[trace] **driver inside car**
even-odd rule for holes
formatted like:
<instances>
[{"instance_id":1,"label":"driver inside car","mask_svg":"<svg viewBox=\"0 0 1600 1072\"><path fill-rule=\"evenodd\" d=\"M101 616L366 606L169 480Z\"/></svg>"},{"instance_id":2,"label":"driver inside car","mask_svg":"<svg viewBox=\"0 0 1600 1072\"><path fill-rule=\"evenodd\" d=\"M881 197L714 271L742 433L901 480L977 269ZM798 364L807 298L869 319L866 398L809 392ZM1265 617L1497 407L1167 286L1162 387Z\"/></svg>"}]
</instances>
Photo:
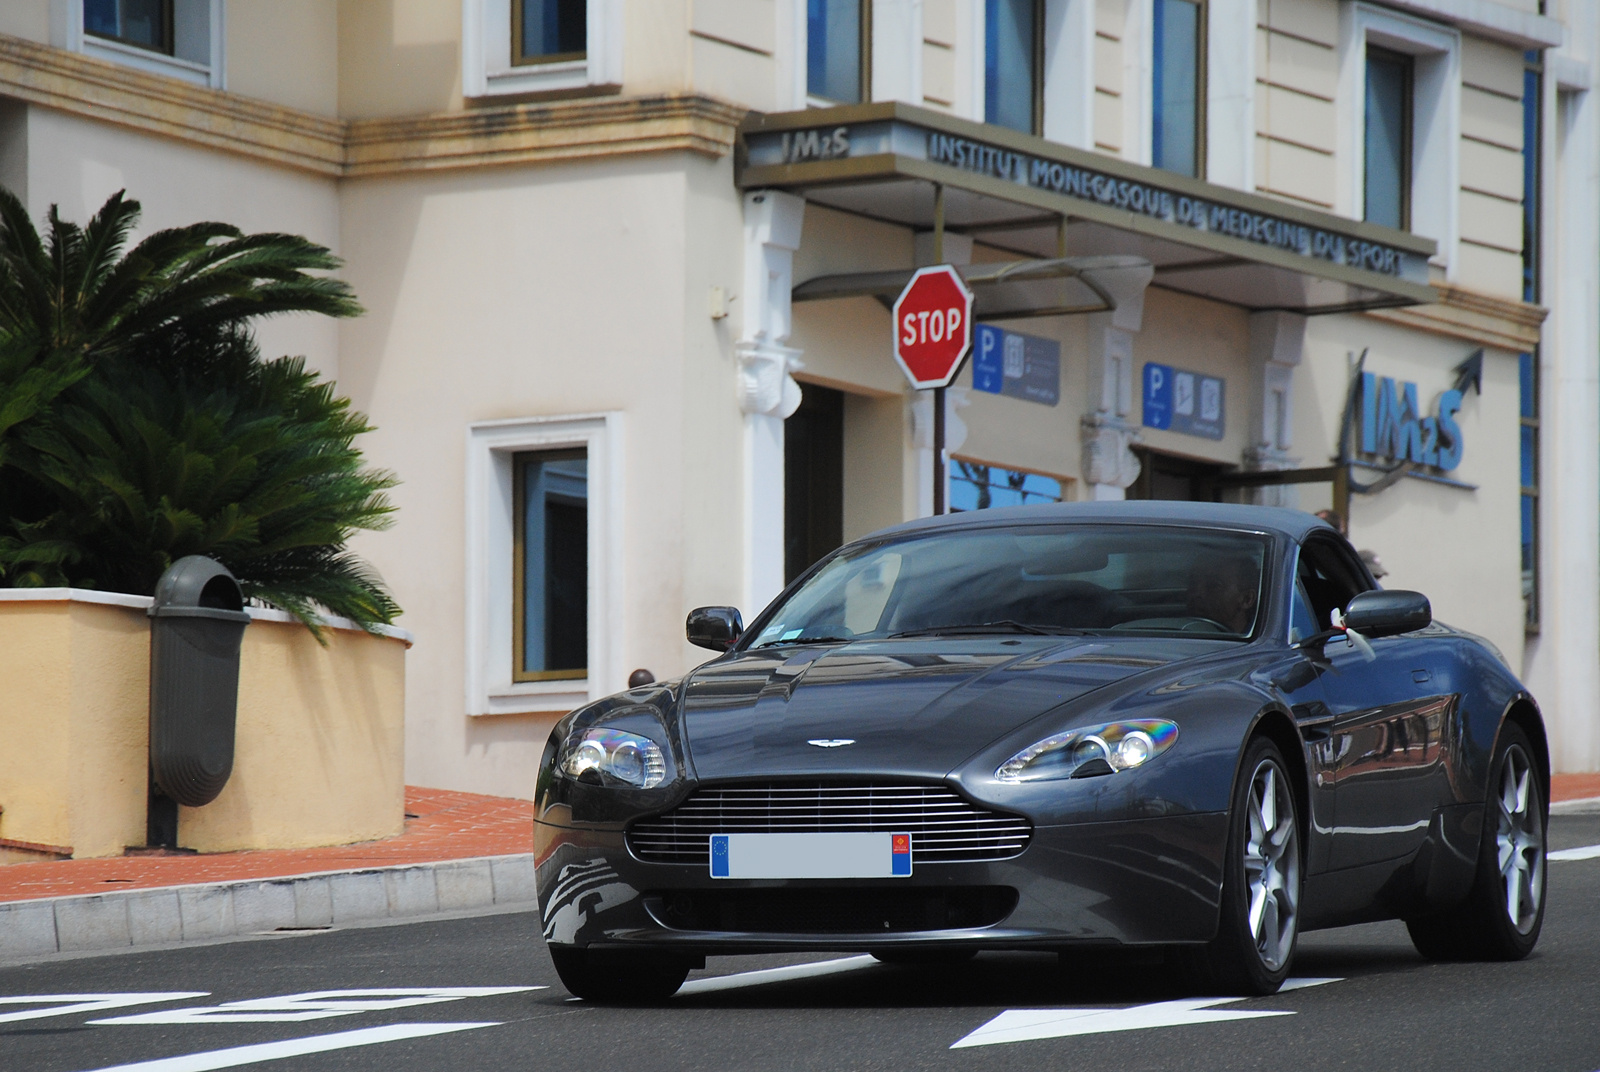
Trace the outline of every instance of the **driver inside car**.
<instances>
[{"instance_id":1,"label":"driver inside car","mask_svg":"<svg viewBox=\"0 0 1600 1072\"><path fill-rule=\"evenodd\" d=\"M1232 633L1240 635L1248 634L1254 622L1258 597L1260 569L1252 560L1235 556L1206 556L1196 560L1190 572L1186 600L1186 614L1216 622Z\"/></svg>"}]
</instances>

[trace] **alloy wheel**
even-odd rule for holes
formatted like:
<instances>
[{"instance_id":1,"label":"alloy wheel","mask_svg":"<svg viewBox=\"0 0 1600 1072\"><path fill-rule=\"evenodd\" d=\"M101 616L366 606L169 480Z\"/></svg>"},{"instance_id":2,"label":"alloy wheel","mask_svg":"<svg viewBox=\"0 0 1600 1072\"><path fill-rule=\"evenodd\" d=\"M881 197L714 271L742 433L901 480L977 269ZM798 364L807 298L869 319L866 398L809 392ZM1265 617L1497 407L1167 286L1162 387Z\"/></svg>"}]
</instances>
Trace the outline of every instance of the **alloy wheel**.
<instances>
[{"instance_id":1,"label":"alloy wheel","mask_svg":"<svg viewBox=\"0 0 1600 1072\"><path fill-rule=\"evenodd\" d=\"M1261 761L1253 774L1247 804L1248 827L1244 858L1245 877L1249 900L1248 920L1262 964L1271 972L1281 968L1293 948L1298 916L1299 880L1298 832L1291 787L1276 763L1269 759Z\"/></svg>"},{"instance_id":2,"label":"alloy wheel","mask_svg":"<svg viewBox=\"0 0 1600 1072\"><path fill-rule=\"evenodd\" d=\"M1505 753L1497 802L1497 861L1504 891L1504 907L1510 921L1519 933L1526 934L1536 921L1542 901L1545 862L1542 812L1535 788L1536 781L1528 756L1521 747L1514 745Z\"/></svg>"}]
</instances>

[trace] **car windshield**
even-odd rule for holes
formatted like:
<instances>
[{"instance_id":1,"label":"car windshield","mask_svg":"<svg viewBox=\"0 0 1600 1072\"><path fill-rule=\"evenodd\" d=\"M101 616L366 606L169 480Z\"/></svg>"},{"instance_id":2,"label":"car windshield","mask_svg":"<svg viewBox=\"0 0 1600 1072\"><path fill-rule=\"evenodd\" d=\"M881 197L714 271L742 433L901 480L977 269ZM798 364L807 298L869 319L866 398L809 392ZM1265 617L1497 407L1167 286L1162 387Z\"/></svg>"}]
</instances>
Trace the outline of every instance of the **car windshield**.
<instances>
[{"instance_id":1,"label":"car windshield","mask_svg":"<svg viewBox=\"0 0 1600 1072\"><path fill-rule=\"evenodd\" d=\"M748 646L902 637L1000 633L1056 635L1148 635L1243 639L1255 632L1262 605L1267 542L1261 535L1139 525L955 530L850 548L836 555L779 606Z\"/></svg>"}]
</instances>

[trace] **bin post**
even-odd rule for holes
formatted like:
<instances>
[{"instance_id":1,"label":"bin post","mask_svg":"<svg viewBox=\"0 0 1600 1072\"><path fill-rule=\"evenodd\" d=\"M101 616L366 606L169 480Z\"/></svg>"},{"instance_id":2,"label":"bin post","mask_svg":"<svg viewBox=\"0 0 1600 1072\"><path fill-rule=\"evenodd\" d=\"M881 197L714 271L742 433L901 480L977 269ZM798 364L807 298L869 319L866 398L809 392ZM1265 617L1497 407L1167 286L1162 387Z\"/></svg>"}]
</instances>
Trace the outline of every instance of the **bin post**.
<instances>
[{"instance_id":1,"label":"bin post","mask_svg":"<svg viewBox=\"0 0 1600 1072\"><path fill-rule=\"evenodd\" d=\"M159 580L152 606L149 733L150 788L146 838L152 847L177 848L177 805L196 807L213 801L225 786L233 766L240 650L244 629L250 620L238 582L222 564L202 556L188 556L175 563Z\"/></svg>"}]
</instances>

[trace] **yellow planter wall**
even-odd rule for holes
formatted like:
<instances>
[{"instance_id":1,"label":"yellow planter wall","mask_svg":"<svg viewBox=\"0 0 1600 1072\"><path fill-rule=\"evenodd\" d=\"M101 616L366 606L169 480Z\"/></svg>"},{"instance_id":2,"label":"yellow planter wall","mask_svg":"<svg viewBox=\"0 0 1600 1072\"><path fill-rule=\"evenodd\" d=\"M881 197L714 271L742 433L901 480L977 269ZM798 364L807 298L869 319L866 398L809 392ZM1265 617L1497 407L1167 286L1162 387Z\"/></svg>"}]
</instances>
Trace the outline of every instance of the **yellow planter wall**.
<instances>
[{"instance_id":1,"label":"yellow planter wall","mask_svg":"<svg viewBox=\"0 0 1600 1072\"><path fill-rule=\"evenodd\" d=\"M242 645L234 772L219 798L202 808L179 810L179 844L202 851L303 847L350 843L392 836L403 831L404 663L407 642L398 629L377 637L352 629L330 628L324 649L303 627L273 612L254 611ZM75 857L118 855L145 840L150 623L141 598L55 589L0 593L0 823L0 839L72 848Z\"/></svg>"}]
</instances>

